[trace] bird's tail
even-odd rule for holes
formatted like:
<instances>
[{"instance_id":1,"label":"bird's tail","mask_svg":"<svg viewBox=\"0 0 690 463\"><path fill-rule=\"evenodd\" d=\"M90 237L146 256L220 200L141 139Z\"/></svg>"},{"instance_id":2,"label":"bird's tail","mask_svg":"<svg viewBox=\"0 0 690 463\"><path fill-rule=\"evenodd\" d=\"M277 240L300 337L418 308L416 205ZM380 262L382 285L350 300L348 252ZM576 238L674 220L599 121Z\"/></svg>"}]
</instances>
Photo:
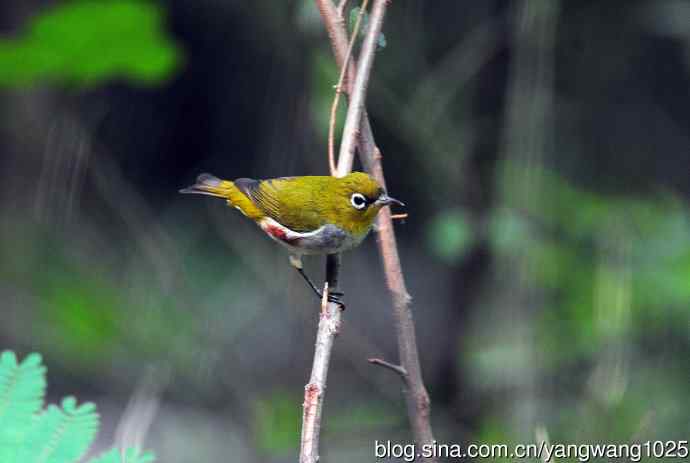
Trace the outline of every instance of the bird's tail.
<instances>
[{"instance_id":1,"label":"bird's tail","mask_svg":"<svg viewBox=\"0 0 690 463\"><path fill-rule=\"evenodd\" d=\"M199 175L195 184L180 190L180 193L191 194L200 194L223 198L230 200L230 195L236 188L232 182L227 180L222 180L208 173L204 173Z\"/></svg>"}]
</instances>

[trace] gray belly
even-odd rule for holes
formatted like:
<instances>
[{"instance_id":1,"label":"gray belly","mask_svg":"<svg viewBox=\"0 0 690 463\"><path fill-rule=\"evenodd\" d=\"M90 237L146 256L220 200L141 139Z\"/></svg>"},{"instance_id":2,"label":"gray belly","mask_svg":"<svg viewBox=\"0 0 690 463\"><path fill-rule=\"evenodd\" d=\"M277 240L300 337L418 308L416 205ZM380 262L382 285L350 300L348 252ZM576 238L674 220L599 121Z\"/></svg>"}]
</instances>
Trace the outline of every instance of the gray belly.
<instances>
[{"instance_id":1,"label":"gray belly","mask_svg":"<svg viewBox=\"0 0 690 463\"><path fill-rule=\"evenodd\" d=\"M347 233L335 225L328 224L312 232L300 234L289 242L281 242L285 245L294 253L307 255L314 254L326 254L337 253L349 250L359 245L366 235L362 236L358 239Z\"/></svg>"}]
</instances>

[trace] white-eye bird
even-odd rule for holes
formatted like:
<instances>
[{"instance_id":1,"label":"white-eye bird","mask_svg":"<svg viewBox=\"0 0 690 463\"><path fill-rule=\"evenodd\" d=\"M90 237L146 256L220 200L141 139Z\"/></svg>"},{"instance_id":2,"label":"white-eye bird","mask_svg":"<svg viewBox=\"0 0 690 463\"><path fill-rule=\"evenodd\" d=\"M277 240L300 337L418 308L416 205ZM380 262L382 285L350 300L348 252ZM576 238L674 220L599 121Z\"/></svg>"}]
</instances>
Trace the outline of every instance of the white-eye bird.
<instances>
[{"instance_id":1,"label":"white-eye bird","mask_svg":"<svg viewBox=\"0 0 690 463\"><path fill-rule=\"evenodd\" d=\"M234 207L251 219L270 237L289 250L291 264L302 276L316 294L321 298L322 294L304 272L302 262L302 255L333 254L349 250L360 244L372 228L376 215L382 207L391 204L405 205L401 202L390 197L377 181L366 173L354 172L344 177L320 176L303 176L258 180L242 178L233 181L220 179L210 174L201 174L194 185L179 191L182 193L202 194L226 199L228 205ZM328 299L345 307L340 300L342 293L330 293Z\"/></svg>"}]
</instances>

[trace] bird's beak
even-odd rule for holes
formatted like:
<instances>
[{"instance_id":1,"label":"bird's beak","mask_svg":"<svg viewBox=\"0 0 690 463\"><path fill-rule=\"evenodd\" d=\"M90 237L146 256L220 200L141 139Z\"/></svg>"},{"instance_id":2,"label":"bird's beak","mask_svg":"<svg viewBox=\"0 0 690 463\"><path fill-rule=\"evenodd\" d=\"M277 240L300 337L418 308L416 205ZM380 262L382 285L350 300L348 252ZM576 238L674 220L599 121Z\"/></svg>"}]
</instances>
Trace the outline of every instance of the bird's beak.
<instances>
[{"instance_id":1,"label":"bird's beak","mask_svg":"<svg viewBox=\"0 0 690 463\"><path fill-rule=\"evenodd\" d=\"M404 203L396 199L391 197L386 194L382 194L376 201L376 203L381 205L382 206L391 205L389 204L394 204L405 207Z\"/></svg>"}]
</instances>

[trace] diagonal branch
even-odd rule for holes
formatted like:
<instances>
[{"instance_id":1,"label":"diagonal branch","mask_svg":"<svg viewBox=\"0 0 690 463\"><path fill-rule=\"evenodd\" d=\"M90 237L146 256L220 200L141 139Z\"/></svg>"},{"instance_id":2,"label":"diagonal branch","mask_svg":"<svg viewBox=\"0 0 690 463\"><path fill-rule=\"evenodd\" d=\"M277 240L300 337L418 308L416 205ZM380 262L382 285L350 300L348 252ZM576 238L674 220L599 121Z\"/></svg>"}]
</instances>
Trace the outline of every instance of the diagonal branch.
<instances>
[{"instance_id":1,"label":"diagonal branch","mask_svg":"<svg viewBox=\"0 0 690 463\"><path fill-rule=\"evenodd\" d=\"M401 367L407 374L405 384L407 390L406 399L409 419L413 430L414 437L418 444L430 444L434 441L430 420L430 400L422 379L413 318L410 305L411 300L406 287L399 257L390 211L385 209L379 213L378 222L379 235L378 240L379 249L381 254L387 283L393 299L396 330ZM376 145L366 111L362 107L359 135L357 142L360 159L367 170L385 187L385 180L381 160L381 153ZM329 36L337 64L341 67L345 61L348 40L342 19L331 0L316 0ZM348 77L355 73L355 64L351 60L348 66ZM353 87L346 87L353 107ZM386 1L381 1L373 5L384 8Z\"/></svg>"},{"instance_id":2,"label":"diagonal branch","mask_svg":"<svg viewBox=\"0 0 690 463\"><path fill-rule=\"evenodd\" d=\"M355 148L360 130L360 122L364 113L365 98L378 40L381 31L386 9L388 2L383 0L374 1L367 29L360 53L359 61L349 100L349 105L344 127L344 133L339 152L338 165L338 176L347 175L352 169L355 152ZM338 65L342 67L343 63Z\"/></svg>"}]
</instances>

